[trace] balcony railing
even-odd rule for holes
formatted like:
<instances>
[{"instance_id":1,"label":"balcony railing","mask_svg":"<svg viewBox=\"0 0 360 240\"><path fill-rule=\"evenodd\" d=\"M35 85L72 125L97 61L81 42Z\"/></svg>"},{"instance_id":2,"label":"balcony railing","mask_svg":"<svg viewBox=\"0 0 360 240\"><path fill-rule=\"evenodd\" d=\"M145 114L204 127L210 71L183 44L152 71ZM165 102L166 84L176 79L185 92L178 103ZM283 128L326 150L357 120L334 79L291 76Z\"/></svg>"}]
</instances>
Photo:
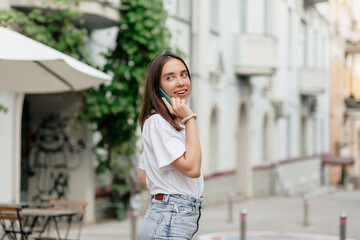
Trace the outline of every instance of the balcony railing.
<instances>
[{"instance_id":1,"label":"balcony railing","mask_svg":"<svg viewBox=\"0 0 360 240\"><path fill-rule=\"evenodd\" d=\"M274 73L276 69L277 61L276 40L268 35L262 35L240 34L235 37L235 70L236 74L241 75L270 75Z\"/></svg>"},{"instance_id":2,"label":"balcony railing","mask_svg":"<svg viewBox=\"0 0 360 240\"><path fill-rule=\"evenodd\" d=\"M120 0L114 0L110 1L104 0L81 0L79 3L79 9L82 13L85 21L85 27L89 29L94 29L105 28L118 25L118 23L120 20L120 7L121 5ZM10 0L10 6L26 13L36 8L41 9L48 9L55 10L59 8L49 2L45 5L43 0Z\"/></svg>"},{"instance_id":3,"label":"balcony railing","mask_svg":"<svg viewBox=\"0 0 360 240\"><path fill-rule=\"evenodd\" d=\"M309 69L301 69L300 72L300 93L303 95L315 95L323 93L326 91L327 73L325 70Z\"/></svg>"},{"instance_id":4,"label":"balcony railing","mask_svg":"<svg viewBox=\"0 0 360 240\"><path fill-rule=\"evenodd\" d=\"M346 56L348 54L360 54L360 41L356 43L348 42L346 43L345 48L345 52Z\"/></svg>"},{"instance_id":5,"label":"balcony railing","mask_svg":"<svg viewBox=\"0 0 360 240\"><path fill-rule=\"evenodd\" d=\"M344 99L344 103L345 103L347 109L352 109L356 110L360 109L360 101L357 101L353 95L350 95L350 96Z\"/></svg>"},{"instance_id":6,"label":"balcony railing","mask_svg":"<svg viewBox=\"0 0 360 240\"><path fill-rule=\"evenodd\" d=\"M304 6L307 7L308 7L315 4L323 2L327 2L329 0L304 0Z\"/></svg>"}]
</instances>

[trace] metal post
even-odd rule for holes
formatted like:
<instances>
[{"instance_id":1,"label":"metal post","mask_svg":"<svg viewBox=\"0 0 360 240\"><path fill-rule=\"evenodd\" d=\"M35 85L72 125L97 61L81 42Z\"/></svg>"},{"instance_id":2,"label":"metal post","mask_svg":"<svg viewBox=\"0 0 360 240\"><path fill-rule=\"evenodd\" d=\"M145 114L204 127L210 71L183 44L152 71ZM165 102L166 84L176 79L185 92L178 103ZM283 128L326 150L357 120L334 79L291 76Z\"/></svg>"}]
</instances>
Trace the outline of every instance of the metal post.
<instances>
[{"instance_id":1,"label":"metal post","mask_svg":"<svg viewBox=\"0 0 360 240\"><path fill-rule=\"evenodd\" d=\"M241 211L240 224L240 236L241 236L240 240L246 240L246 221L247 211L246 209L242 209Z\"/></svg>"},{"instance_id":2,"label":"metal post","mask_svg":"<svg viewBox=\"0 0 360 240\"><path fill-rule=\"evenodd\" d=\"M306 195L304 195L303 199L304 213L303 226L308 226L309 224L308 217L308 213L309 209L308 204L309 197L306 193Z\"/></svg>"},{"instance_id":3,"label":"metal post","mask_svg":"<svg viewBox=\"0 0 360 240\"><path fill-rule=\"evenodd\" d=\"M227 197L228 207L228 222L233 222L233 196L234 196L233 192L229 192Z\"/></svg>"},{"instance_id":4,"label":"metal post","mask_svg":"<svg viewBox=\"0 0 360 240\"><path fill-rule=\"evenodd\" d=\"M347 215L346 213L342 213L340 216L340 240L345 240L346 238L346 223Z\"/></svg>"},{"instance_id":5,"label":"metal post","mask_svg":"<svg viewBox=\"0 0 360 240\"><path fill-rule=\"evenodd\" d=\"M137 214L136 210L132 210L134 209L130 210L130 214L131 226L131 240L136 240L137 238L137 228L136 226Z\"/></svg>"}]
</instances>

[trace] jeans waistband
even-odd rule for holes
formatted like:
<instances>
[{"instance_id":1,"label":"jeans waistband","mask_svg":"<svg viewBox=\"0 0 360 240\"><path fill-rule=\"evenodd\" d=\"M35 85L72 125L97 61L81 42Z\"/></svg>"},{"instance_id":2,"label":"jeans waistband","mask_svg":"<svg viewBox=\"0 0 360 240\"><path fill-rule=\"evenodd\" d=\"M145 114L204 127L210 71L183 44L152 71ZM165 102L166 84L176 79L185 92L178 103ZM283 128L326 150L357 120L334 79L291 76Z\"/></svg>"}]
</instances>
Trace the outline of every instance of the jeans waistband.
<instances>
[{"instance_id":1,"label":"jeans waistband","mask_svg":"<svg viewBox=\"0 0 360 240\"><path fill-rule=\"evenodd\" d=\"M177 194L158 194L152 196L152 199L161 200L159 201L170 202L168 201L175 202L181 204L191 204L191 203L200 205L203 201L202 197L201 199L200 197L199 199L183 195ZM161 198L162 196L162 200Z\"/></svg>"}]
</instances>

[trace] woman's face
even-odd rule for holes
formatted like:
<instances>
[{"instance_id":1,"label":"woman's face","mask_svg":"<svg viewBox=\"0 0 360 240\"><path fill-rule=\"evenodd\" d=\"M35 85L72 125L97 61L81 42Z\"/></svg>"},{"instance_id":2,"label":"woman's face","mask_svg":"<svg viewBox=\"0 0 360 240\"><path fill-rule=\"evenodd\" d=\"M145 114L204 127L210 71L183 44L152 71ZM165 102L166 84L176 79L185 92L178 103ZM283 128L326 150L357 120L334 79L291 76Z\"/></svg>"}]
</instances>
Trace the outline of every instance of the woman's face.
<instances>
[{"instance_id":1,"label":"woman's face","mask_svg":"<svg viewBox=\"0 0 360 240\"><path fill-rule=\"evenodd\" d=\"M160 80L160 87L171 97L177 97L181 99L185 99L187 104L189 94L190 94L191 85L189 77L188 72L185 65L179 60L175 58L172 58L165 63L162 69Z\"/></svg>"}]
</instances>

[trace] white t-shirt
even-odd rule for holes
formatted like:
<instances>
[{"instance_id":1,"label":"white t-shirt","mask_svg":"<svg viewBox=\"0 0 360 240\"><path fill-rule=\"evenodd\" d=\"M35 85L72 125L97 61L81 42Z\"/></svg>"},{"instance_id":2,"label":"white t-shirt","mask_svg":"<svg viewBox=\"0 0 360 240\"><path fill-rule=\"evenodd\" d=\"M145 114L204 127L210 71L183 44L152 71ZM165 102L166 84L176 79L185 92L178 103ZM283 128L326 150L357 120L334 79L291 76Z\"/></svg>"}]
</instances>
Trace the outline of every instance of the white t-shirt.
<instances>
[{"instance_id":1,"label":"white t-shirt","mask_svg":"<svg viewBox=\"0 0 360 240\"><path fill-rule=\"evenodd\" d=\"M154 114L145 121L143 128L142 135L143 144L144 148L140 162L140 169L146 170L146 183L151 195L155 195L160 193L167 194L179 194L189 196L189 197L200 198L203 190L203 179L202 172L200 178L191 178L184 175L170 165L172 162L182 156L186 150L185 145L185 129L178 131L171 126L160 114ZM182 125L180 126L184 128L186 126Z\"/></svg>"}]
</instances>

